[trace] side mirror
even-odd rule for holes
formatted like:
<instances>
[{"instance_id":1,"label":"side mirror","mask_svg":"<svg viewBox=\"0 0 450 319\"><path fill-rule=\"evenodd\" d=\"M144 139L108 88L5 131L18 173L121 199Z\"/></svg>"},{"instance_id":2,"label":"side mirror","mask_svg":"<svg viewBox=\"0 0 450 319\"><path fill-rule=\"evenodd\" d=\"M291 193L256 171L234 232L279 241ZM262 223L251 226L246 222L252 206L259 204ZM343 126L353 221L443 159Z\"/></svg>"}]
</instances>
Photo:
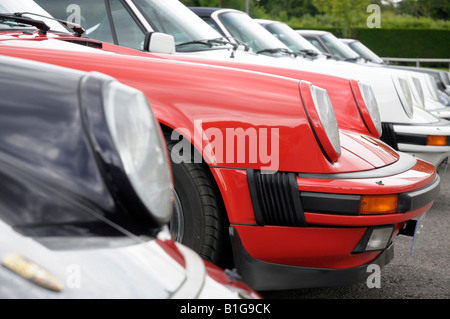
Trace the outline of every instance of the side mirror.
<instances>
[{"instance_id":1,"label":"side mirror","mask_svg":"<svg viewBox=\"0 0 450 319\"><path fill-rule=\"evenodd\" d=\"M172 54L175 52L175 40L173 36L168 34L157 32L150 32L146 33L144 43L144 51L147 51L155 53Z\"/></svg>"}]
</instances>

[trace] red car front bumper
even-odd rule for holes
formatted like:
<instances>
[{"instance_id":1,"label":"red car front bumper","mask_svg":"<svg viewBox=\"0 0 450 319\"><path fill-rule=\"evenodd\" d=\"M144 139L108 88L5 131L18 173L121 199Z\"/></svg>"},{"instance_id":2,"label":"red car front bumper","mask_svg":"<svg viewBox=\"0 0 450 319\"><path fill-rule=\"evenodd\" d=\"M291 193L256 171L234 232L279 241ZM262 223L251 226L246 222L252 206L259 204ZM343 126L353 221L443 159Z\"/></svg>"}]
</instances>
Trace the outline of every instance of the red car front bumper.
<instances>
[{"instance_id":1,"label":"red car front bumper","mask_svg":"<svg viewBox=\"0 0 450 319\"><path fill-rule=\"evenodd\" d=\"M352 173L334 174L315 174L279 173L264 178L250 170L212 168L217 180L221 180L229 187L221 188L230 223L230 232L236 267L245 282L257 290L268 290L326 286L347 284L363 280L368 277L367 266L371 264L386 265L393 257L393 241L396 236L403 233L408 223L415 223L415 219L430 209L439 192L440 180L431 164L402 154L401 159L395 163L376 170ZM394 213L362 216L356 211L361 195L382 195L384 194L398 194L398 212ZM373 229L387 228L390 235L386 246L381 249L370 251L364 248Z\"/></svg>"}]
</instances>

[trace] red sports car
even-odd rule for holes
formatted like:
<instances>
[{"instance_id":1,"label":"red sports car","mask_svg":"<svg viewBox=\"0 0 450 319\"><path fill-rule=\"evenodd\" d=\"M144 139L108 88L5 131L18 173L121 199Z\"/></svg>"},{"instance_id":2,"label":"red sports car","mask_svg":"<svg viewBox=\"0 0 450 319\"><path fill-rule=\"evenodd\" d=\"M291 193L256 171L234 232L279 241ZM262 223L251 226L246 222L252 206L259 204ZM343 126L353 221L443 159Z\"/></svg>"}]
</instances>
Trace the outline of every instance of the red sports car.
<instances>
[{"instance_id":1,"label":"red sports car","mask_svg":"<svg viewBox=\"0 0 450 319\"><path fill-rule=\"evenodd\" d=\"M56 33L52 31L53 22L11 14L0 16L0 54L41 61L86 71L98 71L114 77L123 83L141 90L147 97L166 137L173 170L177 209L170 228L179 241L191 247L207 259L217 262L226 255L230 237L234 264L243 280L257 290L282 289L344 284L362 280L368 275L367 268L370 264L385 265L393 258L393 241L398 234L414 234L415 220L429 209L439 192L439 178L433 165L409 155L395 152L381 141L351 130L339 129L327 91L307 81L229 68L110 53L101 50L103 43Z\"/></svg>"}]
</instances>

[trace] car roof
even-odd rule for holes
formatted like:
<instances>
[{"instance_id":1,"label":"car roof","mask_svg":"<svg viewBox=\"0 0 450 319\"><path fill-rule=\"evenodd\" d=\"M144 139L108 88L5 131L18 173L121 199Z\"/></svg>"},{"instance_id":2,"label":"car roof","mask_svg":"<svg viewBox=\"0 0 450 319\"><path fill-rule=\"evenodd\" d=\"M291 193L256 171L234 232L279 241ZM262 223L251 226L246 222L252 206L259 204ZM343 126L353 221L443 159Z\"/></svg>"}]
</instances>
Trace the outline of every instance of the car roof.
<instances>
[{"instance_id":1,"label":"car roof","mask_svg":"<svg viewBox=\"0 0 450 319\"><path fill-rule=\"evenodd\" d=\"M307 34L315 34L320 35L330 33L329 31L317 30L304 30L300 29L295 31L298 31L296 32Z\"/></svg>"},{"instance_id":2,"label":"car roof","mask_svg":"<svg viewBox=\"0 0 450 319\"><path fill-rule=\"evenodd\" d=\"M273 20L265 19L253 19L257 22L261 24L267 25L268 24L281 23L283 22Z\"/></svg>"},{"instance_id":3,"label":"car roof","mask_svg":"<svg viewBox=\"0 0 450 319\"><path fill-rule=\"evenodd\" d=\"M358 42L359 42L359 40L347 38L339 38L339 40L340 40L347 43Z\"/></svg>"},{"instance_id":4,"label":"car roof","mask_svg":"<svg viewBox=\"0 0 450 319\"><path fill-rule=\"evenodd\" d=\"M221 10L224 8L208 7L189 7L189 9L198 15L203 16L209 16L216 11Z\"/></svg>"}]
</instances>

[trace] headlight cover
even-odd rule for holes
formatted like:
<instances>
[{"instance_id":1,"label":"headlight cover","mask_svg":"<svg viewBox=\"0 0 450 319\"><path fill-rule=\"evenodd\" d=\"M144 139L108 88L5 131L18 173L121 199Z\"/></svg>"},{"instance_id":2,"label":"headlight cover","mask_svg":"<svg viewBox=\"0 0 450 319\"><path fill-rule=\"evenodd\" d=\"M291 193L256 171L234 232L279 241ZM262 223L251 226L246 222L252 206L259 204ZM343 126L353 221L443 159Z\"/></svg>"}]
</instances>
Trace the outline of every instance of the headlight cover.
<instances>
[{"instance_id":1,"label":"headlight cover","mask_svg":"<svg viewBox=\"0 0 450 319\"><path fill-rule=\"evenodd\" d=\"M308 82L304 81L300 81L300 89L304 107L314 133L326 157L332 162L337 162L341 152L340 147L340 139L338 126L333 107L327 91Z\"/></svg>"},{"instance_id":2,"label":"headlight cover","mask_svg":"<svg viewBox=\"0 0 450 319\"><path fill-rule=\"evenodd\" d=\"M111 134L126 173L137 195L159 224L168 223L171 217L173 204L173 189L172 178L165 148L162 143L161 132L146 98L143 93L135 89L115 81L111 81L103 87L104 110L108 128Z\"/></svg>"},{"instance_id":3,"label":"headlight cover","mask_svg":"<svg viewBox=\"0 0 450 319\"><path fill-rule=\"evenodd\" d=\"M382 135L382 124L378 106L376 98L371 85L355 80L350 80L351 87L357 104L358 109L363 120L370 133L374 136L379 137Z\"/></svg>"},{"instance_id":4,"label":"headlight cover","mask_svg":"<svg viewBox=\"0 0 450 319\"><path fill-rule=\"evenodd\" d=\"M411 118L413 115L413 104L411 90L406 79L405 78L394 75L392 77L395 89L396 89L398 96L405 111L407 115Z\"/></svg>"}]
</instances>

